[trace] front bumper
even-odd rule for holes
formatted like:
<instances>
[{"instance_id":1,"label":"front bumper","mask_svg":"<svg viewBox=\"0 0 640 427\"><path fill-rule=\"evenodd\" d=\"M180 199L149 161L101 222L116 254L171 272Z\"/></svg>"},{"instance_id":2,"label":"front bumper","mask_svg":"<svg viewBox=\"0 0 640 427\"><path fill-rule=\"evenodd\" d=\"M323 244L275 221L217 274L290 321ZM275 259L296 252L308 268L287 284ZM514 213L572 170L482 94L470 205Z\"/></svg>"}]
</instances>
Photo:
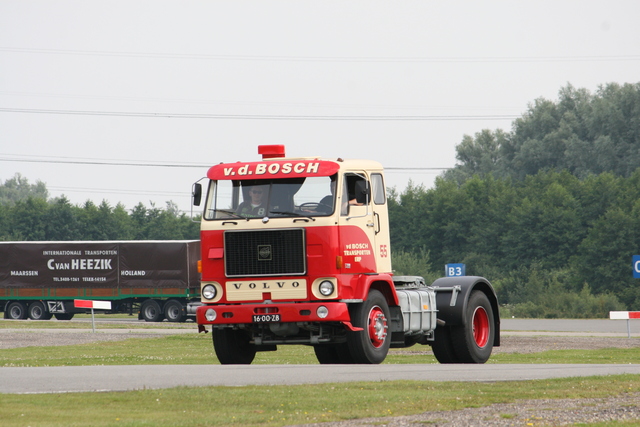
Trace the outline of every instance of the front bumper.
<instances>
[{"instance_id":1,"label":"front bumper","mask_svg":"<svg viewBox=\"0 0 640 427\"><path fill-rule=\"evenodd\" d=\"M313 303L290 303L268 304L208 305L204 305L197 308L196 313L196 320L199 325L245 324L254 323L253 315L274 314L280 314L280 323L301 322L341 322L350 325L350 317L347 304L340 302L315 302ZM216 311L216 318L212 322L206 319L205 314L208 309L212 309ZM324 317L319 317L316 310L321 306L326 307L328 314Z\"/></svg>"}]
</instances>

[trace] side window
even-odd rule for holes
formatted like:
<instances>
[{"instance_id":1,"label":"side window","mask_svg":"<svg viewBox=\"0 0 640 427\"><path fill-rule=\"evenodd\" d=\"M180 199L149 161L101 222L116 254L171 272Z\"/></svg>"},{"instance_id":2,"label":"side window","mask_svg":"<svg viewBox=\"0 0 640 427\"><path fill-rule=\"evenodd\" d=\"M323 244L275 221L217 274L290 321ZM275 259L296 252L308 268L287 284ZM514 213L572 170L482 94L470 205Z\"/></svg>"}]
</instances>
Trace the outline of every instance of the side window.
<instances>
[{"instance_id":1,"label":"side window","mask_svg":"<svg viewBox=\"0 0 640 427\"><path fill-rule=\"evenodd\" d=\"M344 182L342 198L343 201L341 209L341 215L348 215L349 210L349 206L363 206L370 203L370 186L364 175L353 173L347 173L344 178Z\"/></svg>"},{"instance_id":2,"label":"side window","mask_svg":"<svg viewBox=\"0 0 640 427\"><path fill-rule=\"evenodd\" d=\"M376 205L383 205L386 201L386 196L383 178L382 174L377 173L372 175L373 196L373 200Z\"/></svg>"},{"instance_id":3,"label":"side window","mask_svg":"<svg viewBox=\"0 0 640 427\"><path fill-rule=\"evenodd\" d=\"M204 214L204 218L208 220L229 218L233 216L235 208L238 203L238 186L235 182L224 180L219 181L211 181L208 193L207 194L206 206Z\"/></svg>"}]
</instances>

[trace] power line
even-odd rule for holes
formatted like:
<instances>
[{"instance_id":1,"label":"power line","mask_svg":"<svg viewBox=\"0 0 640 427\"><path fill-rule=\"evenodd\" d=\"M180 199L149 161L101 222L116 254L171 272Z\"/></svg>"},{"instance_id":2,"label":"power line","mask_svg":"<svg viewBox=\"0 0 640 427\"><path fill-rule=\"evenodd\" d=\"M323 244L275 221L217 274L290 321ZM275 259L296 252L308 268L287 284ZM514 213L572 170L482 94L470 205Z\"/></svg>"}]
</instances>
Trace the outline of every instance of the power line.
<instances>
[{"instance_id":1,"label":"power line","mask_svg":"<svg viewBox=\"0 0 640 427\"><path fill-rule=\"evenodd\" d=\"M57 93L9 91L0 91L0 95L11 96L29 97L98 100L167 103L186 103L191 104L248 106L306 108L345 108L411 110L424 110L447 111L455 110L512 111L520 108L518 107L491 107L484 105L480 106L434 105L375 104L369 103L364 104L326 103L284 102L275 102L271 101L267 102L245 101L217 100L202 99L145 97L92 95L82 94L63 94Z\"/></svg>"},{"instance_id":2,"label":"power line","mask_svg":"<svg viewBox=\"0 0 640 427\"><path fill-rule=\"evenodd\" d=\"M98 51L49 49L0 47L0 52L31 54L119 57L142 58L215 60L224 61L243 61L306 62L345 62L360 63L383 62L389 63L394 62L404 63L408 62L421 63L492 63L553 62L592 62L635 61L640 60L640 55L605 55L583 56L553 56L531 57L349 57L297 56L277 55L273 56L259 55L220 55L179 53Z\"/></svg>"},{"instance_id":3,"label":"power line","mask_svg":"<svg viewBox=\"0 0 640 427\"><path fill-rule=\"evenodd\" d=\"M146 163L138 161L91 159L83 159L70 157L52 156L35 156L16 154L0 153L0 161L9 162L37 163L60 164L92 165L113 166L155 167L174 168L209 168L214 164L170 163L166 162ZM451 169L451 167L385 167L386 171L396 172L415 171L438 171Z\"/></svg>"},{"instance_id":4,"label":"power line","mask_svg":"<svg viewBox=\"0 0 640 427\"><path fill-rule=\"evenodd\" d=\"M133 195L156 196L170 196L175 197L190 198L191 194L188 192L179 193L175 192L151 191L152 190L143 191L120 189L84 188L86 187L59 187L54 186L50 187L47 187L47 190L65 193L65 192L107 194Z\"/></svg>"},{"instance_id":5,"label":"power line","mask_svg":"<svg viewBox=\"0 0 640 427\"><path fill-rule=\"evenodd\" d=\"M385 167L384 169L387 171L399 172L404 171L435 171L448 170L453 168L451 167Z\"/></svg>"},{"instance_id":6,"label":"power line","mask_svg":"<svg viewBox=\"0 0 640 427\"><path fill-rule=\"evenodd\" d=\"M155 163L145 163L137 161L104 160L96 159L82 159L70 157L56 156L36 156L17 154L0 153L0 162L15 162L38 163L61 164L114 166L150 167L189 168L209 168L211 164L204 165L190 164L182 164L161 162ZM176 197L182 199L190 199L191 195L186 191L181 193L149 190L144 191L125 189L113 189L78 187L67 187L49 186L47 190L64 194L69 193L104 194L116 194L122 196L129 196L133 195L144 196L155 196ZM385 170L390 173L414 172L419 173L433 173L450 169L452 167L386 167ZM188 211L180 210L180 212L190 212Z\"/></svg>"},{"instance_id":7,"label":"power line","mask_svg":"<svg viewBox=\"0 0 640 427\"><path fill-rule=\"evenodd\" d=\"M496 120L512 120L521 116L515 115L346 115L342 116L338 115L237 115L228 114L164 113L140 112L121 112L78 110L20 109L16 108L0 108L0 112L11 113L66 115L75 115L131 117L188 119L267 120L317 121L457 121Z\"/></svg>"},{"instance_id":8,"label":"power line","mask_svg":"<svg viewBox=\"0 0 640 427\"><path fill-rule=\"evenodd\" d=\"M33 163L64 164L91 165L118 166L156 167L175 168L208 168L213 165L180 164L162 163L144 163L121 161L80 160L57 160L35 159L20 159L0 157L0 161L12 162Z\"/></svg>"}]
</instances>

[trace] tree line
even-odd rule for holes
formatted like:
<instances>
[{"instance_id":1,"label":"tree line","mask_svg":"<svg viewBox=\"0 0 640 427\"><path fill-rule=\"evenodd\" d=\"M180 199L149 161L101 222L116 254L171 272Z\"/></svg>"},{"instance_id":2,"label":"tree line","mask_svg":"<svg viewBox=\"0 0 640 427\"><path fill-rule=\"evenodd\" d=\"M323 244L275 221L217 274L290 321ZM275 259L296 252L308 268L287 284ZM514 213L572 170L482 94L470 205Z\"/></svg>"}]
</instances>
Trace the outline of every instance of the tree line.
<instances>
[{"instance_id":1,"label":"tree line","mask_svg":"<svg viewBox=\"0 0 640 427\"><path fill-rule=\"evenodd\" d=\"M640 84L611 84L600 87L595 94L568 85L560 90L558 101L536 99L523 116L513 122L512 131L482 130L473 136L465 136L456 149L458 164L438 178L430 190L410 183L402 192L389 188L389 203L393 266L396 274L421 275L430 281L443 275L445 264L463 262L467 267L467 274L485 276L494 284L506 315L533 317L606 317L609 310L640 310L640 283L632 275L631 256L640 253L640 129ZM198 239L200 226L182 213L169 201L164 209L139 204L128 212L121 204L113 207L103 201L99 206L90 201L80 206L72 205L65 197L50 199L44 183L29 184L25 177L17 176L0 185L0 240L73 240Z\"/></svg>"},{"instance_id":2,"label":"tree line","mask_svg":"<svg viewBox=\"0 0 640 427\"><path fill-rule=\"evenodd\" d=\"M444 177L462 182L476 174L482 176L491 173L494 177L503 178L509 177L520 180L541 170L566 170L581 179L593 174L607 172L626 177L630 176L640 164L640 83L620 85L613 83L601 87L594 93L568 85L560 90L558 102L541 98L534 101L523 116L514 121L511 133L498 129L494 131L485 129L472 136L466 135L456 149L458 165L446 173Z\"/></svg>"},{"instance_id":3,"label":"tree line","mask_svg":"<svg viewBox=\"0 0 640 427\"><path fill-rule=\"evenodd\" d=\"M401 194L392 193L390 199L392 238L391 247L404 254L420 254L430 270L441 274L448 263L466 263L466 274L486 276L498 290L501 303L519 305L517 315L560 316L576 307L557 307L550 311L550 303L554 303L553 296L581 294L589 298L598 297L593 303L602 306L593 308L600 315L606 315L610 310L640 307L640 284L632 276L632 255L640 253L640 183L640 169L627 178L605 173L581 180L567 172L540 172L519 182L508 179L497 179L491 176L470 178L462 184L440 178L432 189L410 186ZM576 312L572 317L591 317L594 313ZM404 267L394 264L396 270ZM580 298L571 303L576 306Z\"/></svg>"},{"instance_id":4,"label":"tree line","mask_svg":"<svg viewBox=\"0 0 640 427\"><path fill-rule=\"evenodd\" d=\"M0 186L0 241L29 241L114 240L184 240L199 239L199 224L193 221L186 215L180 213L174 202L167 202L164 209L153 206L146 208L141 202L128 212L122 204L111 206L105 201L97 205L90 200L81 205L73 205L65 196L48 200L48 192L44 183L29 184L28 180L18 174Z\"/></svg>"},{"instance_id":5,"label":"tree line","mask_svg":"<svg viewBox=\"0 0 640 427\"><path fill-rule=\"evenodd\" d=\"M446 263L464 262L467 267L467 274L485 275L496 286L501 303L507 304L514 314L535 317L605 317L611 309L640 309L640 282L632 277L631 255L640 254L640 95L640 84L608 85L600 87L595 94L568 86L560 90L558 102L538 98L523 116L515 121L511 132L483 130L473 137L465 136L457 148L458 165L437 179L433 189L410 185L402 192L390 191L390 212L393 248L398 252L396 269L407 275L404 263L415 264L417 255L429 271L425 274L440 275Z\"/></svg>"}]
</instances>

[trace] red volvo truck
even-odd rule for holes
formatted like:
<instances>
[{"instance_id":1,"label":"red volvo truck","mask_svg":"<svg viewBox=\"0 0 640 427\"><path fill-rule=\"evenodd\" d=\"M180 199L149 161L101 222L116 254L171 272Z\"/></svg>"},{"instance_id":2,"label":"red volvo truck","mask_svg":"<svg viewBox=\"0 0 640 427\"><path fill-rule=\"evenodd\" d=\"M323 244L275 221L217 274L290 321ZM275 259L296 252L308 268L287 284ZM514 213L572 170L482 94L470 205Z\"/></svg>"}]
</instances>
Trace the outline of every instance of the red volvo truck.
<instances>
[{"instance_id":1,"label":"red volvo truck","mask_svg":"<svg viewBox=\"0 0 640 427\"><path fill-rule=\"evenodd\" d=\"M195 308L199 303L200 276L198 270L198 262L200 258L200 241L63 241L58 242L0 242L0 306L6 319L19 319L48 320L54 316L60 320L69 320L77 313L84 313L86 309L74 308L74 299L112 301L112 312L137 313L140 318L150 322L165 320L180 322L195 316Z\"/></svg>"},{"instance_id":2,"label":"red volvo truck","mask_svg":"<svg viewBox=\"0 0 640 427\"><path fill-rule=\"evenodd\" d=\"M319 363L382 363L391 347L407 347L415 344L430 345L440 363L484 363L500 340L500 322L497 296L489 281L481 277L445 277L428 284L419 276L395 276L392 269L388 215L383 166L376 161L314 158L286 158L283 145L258 146L262 160L219 164L208 169L206 189L199 181L193 185L194 206L204 201L201 225L201 306L196 309L196 320L201 331L211 328L216 355L222 364L251 364L257 351L275 351L278 345L312 345Z\"/></svg>"}]
</instances>

